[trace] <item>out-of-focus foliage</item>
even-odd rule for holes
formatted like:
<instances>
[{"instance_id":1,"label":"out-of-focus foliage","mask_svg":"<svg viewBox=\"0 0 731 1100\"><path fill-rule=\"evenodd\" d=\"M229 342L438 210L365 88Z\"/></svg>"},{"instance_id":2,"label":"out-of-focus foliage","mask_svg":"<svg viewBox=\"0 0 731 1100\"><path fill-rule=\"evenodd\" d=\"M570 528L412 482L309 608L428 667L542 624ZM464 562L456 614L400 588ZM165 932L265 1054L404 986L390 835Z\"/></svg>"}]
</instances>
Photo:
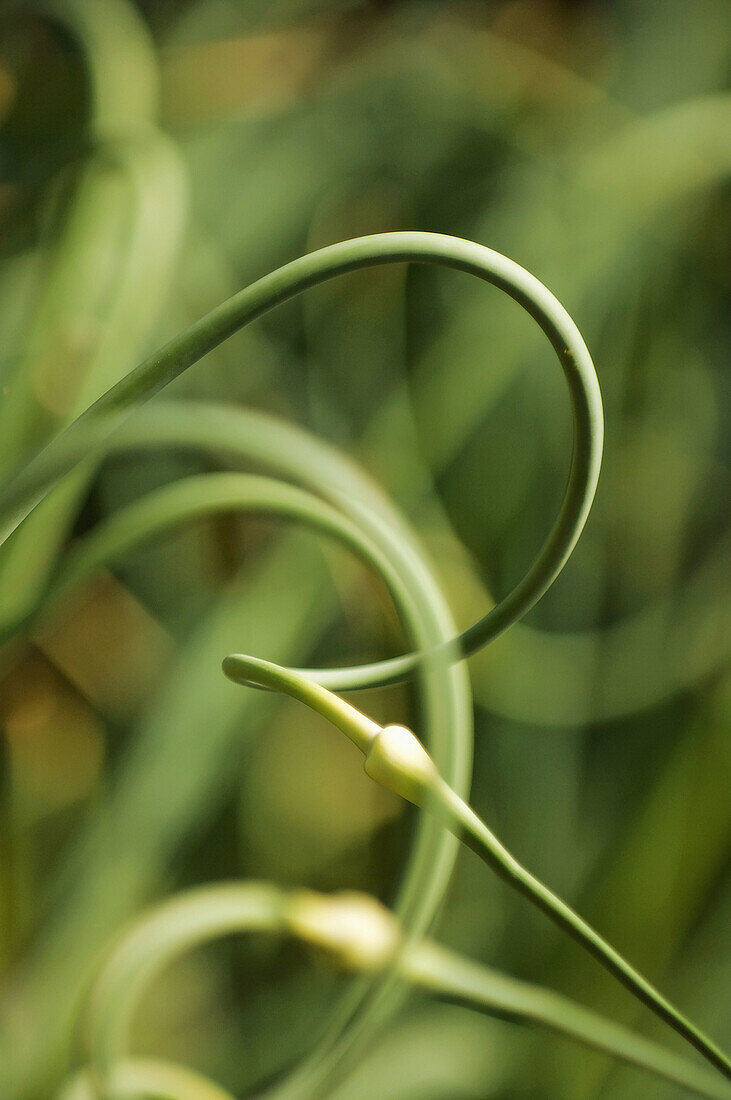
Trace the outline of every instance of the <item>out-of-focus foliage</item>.
<instances>
[{"instance_id":1,"label":"out-of-focus foliage","mask_svg":"<svg viewBox=\"0 0 731 1100\"><path fill-rule=\"evenodd\" d=\"M0 471L4 477L156 346L248 282L309 249L363 233L413 227L473 238L514 258L553 290L578 322L596 362L606 402L607 440L602 481L589 525L564 574L529 617L468 663L476 702L473 804L518 854L723 1043L731 1041L729 655L731 628L726 430L731 122L728 77L731 9L726 0L499 0L481 3L333 0L63 0L3 6L0 41ZM343 551L272 519L232 516L203 519L127 553L42 614L1 650L0 955L0 1095L16 1100L48 1097L69 1067L78 1001L110 935L149 902L190 885L246 875L322 889L355 887L393 898L414 819L362 775L355 754L314 716L225 682L219 660L233 648L300 665L348 664L407 648L385 590ZM103 518L154 488L192 473L239 467L235 427L208 406L261 408L311 430L356 459L406 513L428 550L458 623L466 625L522 575L554 519L569 466L570 420L560 371L532 321L496 291L442 270L391 267L356 273L312 291L237 334L151 403L108 459L78 468L0 550L0 628L12 626L37 602L65 549ZM291 945L226 942L172 968L146 1003L134 1049L191 1064L240 1096L281 1074L313 1045L342 989ZM636 1075L559 1040L412 999L337 1091L337 1100L547 1096L620 1100L639 1095ZM653 1035L646 1013L463 854L437 927L440 939L482 961L553 986ZM373 715L419 723L412 692L391 688L368 697ZM653 1082L653 1097L680 1095Z\"/></svg>"}]
</instances>

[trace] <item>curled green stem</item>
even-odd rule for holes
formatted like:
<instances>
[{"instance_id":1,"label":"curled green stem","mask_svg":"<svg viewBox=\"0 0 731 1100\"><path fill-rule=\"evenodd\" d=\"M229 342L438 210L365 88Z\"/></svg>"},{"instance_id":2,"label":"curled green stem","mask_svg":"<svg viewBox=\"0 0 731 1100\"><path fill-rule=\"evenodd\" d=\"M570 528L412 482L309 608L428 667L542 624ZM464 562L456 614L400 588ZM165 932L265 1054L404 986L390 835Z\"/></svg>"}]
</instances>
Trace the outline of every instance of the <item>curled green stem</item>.
<instances>
[{"instance_id":1,"label":"curled green stem","mask_svg":"<svg viewBox=\"0 0 731 1100\"><path fill-rule=\"evenodd\" d=\"M530 570L507 596L442 650L452 657L477 651L527 612L542 596L566 563L586 522L598 481L603 439L603 419L601 397L593 363L577 327L561 304L537 279L513 261L484 246L458 238L420 232L398 232L359 238L317 250L280 268L236 294L156 352L103 395L0 491L0 537L6 538L55 483L85 457L98 452L103 442L133 408L143 403L216 346L251 321L299 293L333 277L365 267L404 262L436 264L464 271L504 290L536 320L556 352L569 388L574 424L574 444L566 492L558 518ZM409 677L429 653L417 652L369 665L328 674L328 684L340 690L398 682Z\"/></svg>"}]
</instances>

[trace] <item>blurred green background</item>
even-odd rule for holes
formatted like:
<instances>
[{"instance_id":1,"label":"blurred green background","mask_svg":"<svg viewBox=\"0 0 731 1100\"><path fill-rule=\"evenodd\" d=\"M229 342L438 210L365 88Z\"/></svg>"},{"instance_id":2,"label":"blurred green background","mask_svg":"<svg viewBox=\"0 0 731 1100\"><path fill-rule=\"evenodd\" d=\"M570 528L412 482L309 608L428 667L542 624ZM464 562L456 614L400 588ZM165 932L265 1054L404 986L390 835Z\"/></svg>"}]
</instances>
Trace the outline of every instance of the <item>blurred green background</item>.
<instances>
[{"instance_id":1,"label":"blurred green background","mask_svg":"<svg viewBox=\"0 0 731 1100\"><path fill-rule=\"evenodd\" d=\"M475 239L519 261L554 292L576 320L597 363L608 419L605 461L595 508L567 570L528 618L469 662L476 711L473 804L521 859L563 895L720 1042L731 1042L731 920L730 561L725 354L728 348L731 5L725 0L521 0L475 3L386 0L59 0L54 4L3 4L0 30L0 473L8 474L147 353L254 278L313 248L367 232L416 227ZM414 816L366 779L352 747L303 708L255 696L223 680L219 660L233 648L302 665L348 664L401 652L407 645L383 588L345 552L273 519L226 516L197 521L122 556L7 641L0 652L0 1080L3 1099L32 1100L51 1095L71 1062L70 1032L87 978L112 933L149 903L192 884L239 877L395 896ZM0 551L0 626L16 623L33 604L68 546L126 503L187 474L241 466L224 438L195 443L209 405L263 409L311 430L357 460L403 510L426 547L458 624L466 626L522 576L558 511L571 453L570 415L561 373L533 321L502 294L454 272L397 266L353 274L305 295L234 336L151 403L128 447L74 473ZM290 944L228 941L176 964L147 1000L134 1047L194 1065L241 1096L294 1064L318 1036L344 984ZM676 1091L553 1037L412 998L337 1092L337 1100L680 1096ZM488 963L553 986L654 1036L663 1034L618 986L466 854L461 854L436 931L442 941ZM367 697L372 714L419 722L413 693L393 688ZM189 441L163 438L171 402L188 402Z\"/></svg>"}]
</instances>

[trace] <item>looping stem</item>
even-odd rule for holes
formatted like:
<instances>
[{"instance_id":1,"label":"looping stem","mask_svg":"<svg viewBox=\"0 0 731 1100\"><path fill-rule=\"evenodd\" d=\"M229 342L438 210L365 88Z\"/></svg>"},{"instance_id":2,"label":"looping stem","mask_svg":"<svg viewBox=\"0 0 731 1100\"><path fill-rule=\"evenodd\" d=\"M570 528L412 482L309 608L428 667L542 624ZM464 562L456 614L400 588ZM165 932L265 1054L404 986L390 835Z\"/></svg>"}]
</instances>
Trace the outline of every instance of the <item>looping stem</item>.
<instances>
[{"instance_id":1,"label":"looping stem","mask_svg":"<svg viewBox=\"0 0 731 1100\"><path fill-rule=\"evenodd\" d=\"M342 274L362 268L404 262L435 264L462 270L505 291L536 320L556 352L569 388L574 424L573 454L564 500L556 522L530 570L505 598L455 639L438 650L453 659L476 652L534 606L562 570L584 527L597 488L603 441L603 414L599 385L589 352L572 318L543 284L513 261L485 246L454 237L422 232L396 232L358 238L320 249L281 267L230 298L164 346L111 388L55 439L0 492L0 538L6 538L61 477L100 446L127 413L150 398L208 352L251 321L307 289ZM396 683L407 678L432 652L428 650L354 668L312 672L309 676L338 691Z\"/></svg>"}]
</instances>

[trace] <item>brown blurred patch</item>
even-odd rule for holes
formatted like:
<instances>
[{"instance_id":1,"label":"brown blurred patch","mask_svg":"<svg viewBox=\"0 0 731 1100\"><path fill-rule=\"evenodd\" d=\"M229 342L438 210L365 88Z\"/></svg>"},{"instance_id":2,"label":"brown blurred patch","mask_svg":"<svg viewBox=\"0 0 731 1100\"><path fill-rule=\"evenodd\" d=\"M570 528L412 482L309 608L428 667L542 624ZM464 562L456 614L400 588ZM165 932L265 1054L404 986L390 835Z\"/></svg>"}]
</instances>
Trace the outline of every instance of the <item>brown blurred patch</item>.
<instances>
[{"instance_id":1,"label":"brown blurred patch","mask_svg":"<svg viewBox=\"0 0 731 1100\"><path fill-rule=\"evenodd\" d=\"M296 100L307 91L322 69L322 62L328 48L331 32L327 26L318 26L174 48L163 51L161 60L162 112L168 122L196 122L249 109L278 109Z\"/></svg>"},{"instance_id":2,"label":"brown blurred patch","mask_svg":"<svg viewBox=\"0 0 731 1100\"><path fill-rule=\"evenodd\" d=\"M9 114L17 91L17 83L13 75L6 66L0 65L0 122Z\"/></svg>"},{"instance_id":3,"label":"brown blurred patch","mask_svg":"<svg viewBox=\"0 0 731 1100\"><path fill-rule=\"evenodd\" d=\"M116 720L128 719L149 696L167 662L172 646L169 635L141 604L110 574L105 572L99 575L70 599L33 634L33 641L48 658L100 712Z\"/></svg>"},{"instance_id":4,"label":"brown blurred patch","mask_svg":"<svg viewBox=\"0 0 731 1100\"><path fill-rule=\"evenodd\" d=\"M41 654L29 651L7 676L2 686L0 717L6 738L14 806L18 816L26 824L83 798L92 791L100 775L104 756L103 724L88 703Z\"/></svg>"}]
</instances>

